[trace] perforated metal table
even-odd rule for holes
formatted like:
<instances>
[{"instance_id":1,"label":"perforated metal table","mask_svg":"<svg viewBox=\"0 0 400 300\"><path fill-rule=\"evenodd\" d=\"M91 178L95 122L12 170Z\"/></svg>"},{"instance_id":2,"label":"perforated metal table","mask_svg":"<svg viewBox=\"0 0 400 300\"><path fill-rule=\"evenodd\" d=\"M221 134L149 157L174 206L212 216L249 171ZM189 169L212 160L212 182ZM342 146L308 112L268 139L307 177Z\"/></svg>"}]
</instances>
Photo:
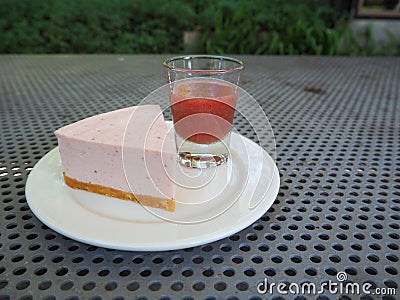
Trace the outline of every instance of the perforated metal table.
<instances>
[{"instance_id":1,"label":"perforated metal table","mask_svg":"<svg viewBox=\"0 0 400 300\"><path fill-rule=\"evenodd\" d=\"M91 115L136 104L149 93L165 83L161 63L165 56L75 56L71 55L15 56L2 55L0 59L0 200L0 299L97 299L321 299L399 299L400 193L400 155L399 136L400 114L400 58L298 57L241 57L247 65L243 87L257 99L269 118L276 136L281 185L277 199L267 213L248 228L225 239L199 247L165 252L131 252L105 249L81 243L65 237L46 227L31 212L25 197L25 184L30 171L38 160L58 144L53 131L62 126ZM350 290L329 291L328 282L345 284L372 285L369 290L356 295ZM289 294L303 283L313 283L320 291L299 295ZM263 284L265 277L269 284L268 291L263 295ZM276 288L282 282L281 291Z\"/></svg>"}]
</instances>

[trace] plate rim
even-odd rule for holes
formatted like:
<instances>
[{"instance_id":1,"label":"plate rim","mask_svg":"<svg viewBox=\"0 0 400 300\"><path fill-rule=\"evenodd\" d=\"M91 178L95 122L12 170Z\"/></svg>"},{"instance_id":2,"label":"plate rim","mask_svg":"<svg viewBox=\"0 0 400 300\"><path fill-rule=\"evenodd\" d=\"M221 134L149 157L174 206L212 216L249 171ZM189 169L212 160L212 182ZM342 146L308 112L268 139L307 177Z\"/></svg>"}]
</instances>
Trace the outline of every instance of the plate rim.
<instances>
[{"instance_id":1,"label":"plate rim","mask_svg":"<svg viewBox=\"0 0 400 300\"><path fill-rule=\"evenodd\" d=\"M43 201L35 201L35 197L32 193L36 173L40 167L55 155L59 155L57 146L44 155L35 165L28 176L25 189L27 202L31 210L40 221L53 230L71 239L90 245L111 249L130 251L165 251L189 248L206 244L220 240L238 232L246 228L255 222L267 212L274 202L279 191L280 181L278 169L275 162L267 152L261 147L249 139L237 133L232 133L243 138L248 142L262 149L263 155L267 158L269 165L274 169L267 189L256 207L257 208L264 203L263 209L254 209L248 210L245 214L241 214L235 226L222 226L218 230L205 233L197 236L185 237L173 241L169 244L159 244L156 239L151 243L146 242L130 243L118 243L92 239L77 232L72 232L61 226L54 223L52 218L41 213L39 204ZM190 226L192 230L197 228L208 227L223 217L219 216L206 222L191 224L173 224L174 227L186 226ZM171 226L171 222L160 220L155 227L162 226ZM140 223L132 223L139 227Z\"/></svg>"}]
</instances>

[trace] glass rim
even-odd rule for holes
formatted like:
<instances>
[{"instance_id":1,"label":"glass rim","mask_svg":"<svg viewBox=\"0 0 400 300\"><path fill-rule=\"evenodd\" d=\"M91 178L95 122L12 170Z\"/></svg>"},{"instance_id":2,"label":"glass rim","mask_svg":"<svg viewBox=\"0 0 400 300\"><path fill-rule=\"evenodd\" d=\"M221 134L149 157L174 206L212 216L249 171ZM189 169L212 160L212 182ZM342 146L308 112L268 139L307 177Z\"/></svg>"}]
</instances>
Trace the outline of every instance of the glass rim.
<instances>
[{"instance_id":1,"label":"glass rim","mask_svg":"<svg viewBox=\"0 0 400 300\"><path fill-rule=\"evenodd\" d=\"M183 55L181 56L177 56L169 58L163 61L163 66L169 70L174 71L182 72L201 73L227 73L236 72L244 70L245 66L244 62L240 60L231 57L216 55ZM217 70L195 69L190 69L175 67L171 66L170 63L177 60L194 59L192 58L209 59L213 59L229 61L238 64L238 67Z\"/></svg>"}]
</instances>

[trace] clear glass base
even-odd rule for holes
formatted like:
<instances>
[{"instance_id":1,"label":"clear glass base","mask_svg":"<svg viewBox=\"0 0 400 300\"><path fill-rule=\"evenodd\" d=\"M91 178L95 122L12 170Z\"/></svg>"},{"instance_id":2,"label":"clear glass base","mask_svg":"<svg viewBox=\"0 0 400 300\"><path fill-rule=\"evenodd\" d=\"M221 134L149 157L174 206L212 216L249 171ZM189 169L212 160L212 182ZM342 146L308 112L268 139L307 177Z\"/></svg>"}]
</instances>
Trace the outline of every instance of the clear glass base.
<instances>
[{"instance_id":1,"label":"clear glass base","mask_svg":"<svg viewBox=\"0 0 400 300\"><path fill-rule=\"evenodd\" d=\"M230 133L221 140L220 141L208 144L201 144L195 143L182 139L179 135L175 134L178 156L178 161L183 165L187 167L194 168L209 168L218 166L223 164L227 162L229 158L229 147Z\"/></svg>"},{"instance_id":2,"label":"clear glass base","mask_svg":"<svg viewBox=\"0 0 400 300\"><path fill-rule=\"evenodd\" d=\"M228 161L228 153L219 155L207 154L199 153L179 152L178 155L178 161L183 165L187 167L194 168L206 168L215 167L225 163Z\"/></svg>"}]
</instances>

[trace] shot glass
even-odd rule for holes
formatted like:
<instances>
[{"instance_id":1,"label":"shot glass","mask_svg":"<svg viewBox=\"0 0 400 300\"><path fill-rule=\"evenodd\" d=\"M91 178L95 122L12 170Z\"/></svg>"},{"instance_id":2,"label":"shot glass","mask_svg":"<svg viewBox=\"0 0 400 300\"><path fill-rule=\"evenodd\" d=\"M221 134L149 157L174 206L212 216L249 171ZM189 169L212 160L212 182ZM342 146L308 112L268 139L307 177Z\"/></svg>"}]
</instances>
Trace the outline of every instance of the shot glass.
<instances>
[{"instance_id":1,"label":"shot glass","mask_svg":"<svg viewBox=\"0 0 400 300\"><path fill-rule=\"evenodd\" d=\"M240 88L244 65L242 61L229 57L206 55L191 55L175 57L165 60L163 64L167 71L167 78L169 86L169 95L173 120L178 159L181 164L193 168L210 168L226 163L229 158L229 144L236 104Z\"/></svg>"}]
</instances>

